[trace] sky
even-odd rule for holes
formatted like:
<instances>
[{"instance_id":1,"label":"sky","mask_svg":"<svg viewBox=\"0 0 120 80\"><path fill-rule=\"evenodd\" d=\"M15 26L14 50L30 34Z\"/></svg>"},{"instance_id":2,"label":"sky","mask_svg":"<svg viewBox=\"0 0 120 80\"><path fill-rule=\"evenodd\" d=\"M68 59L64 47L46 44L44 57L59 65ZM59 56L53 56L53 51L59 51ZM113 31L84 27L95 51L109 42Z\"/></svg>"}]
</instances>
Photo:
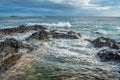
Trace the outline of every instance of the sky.
<instances>
[{"instance_id":1,"label":"sky","mask_svg":"<svg viewBox=\"0 0 120 80\"><path fill-rule=\"evenodd\" d=\"M13 15L22 16L119 16L120 18L120 0L0 0L0 16L9 16Z\"/></svg>"}]
</instances>

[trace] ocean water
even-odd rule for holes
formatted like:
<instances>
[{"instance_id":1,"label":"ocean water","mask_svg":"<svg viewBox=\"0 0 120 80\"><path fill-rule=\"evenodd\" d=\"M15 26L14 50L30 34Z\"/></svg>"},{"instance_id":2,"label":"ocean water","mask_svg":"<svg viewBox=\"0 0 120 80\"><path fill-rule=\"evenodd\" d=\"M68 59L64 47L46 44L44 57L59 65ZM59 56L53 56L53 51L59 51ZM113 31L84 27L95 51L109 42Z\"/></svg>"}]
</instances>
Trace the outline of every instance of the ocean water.
<instances>
[{"instance_id":1,"label":"ocean water","mask_svg":"<svg viewBox=\"0 0 120 80\"><path fill-rule=\"evenodd\" d=\"M32 25L37 24L50 26L48 27L51 29L68 30L72 30L78 32L80 32L83 36L84 37L91 38L95 39L94 38L101 36L109 37L117 40L120 41L119 37L120 33L119 34L120 30L120 17L66 17L58 16L60 17L50 16L42 16L40 17L21 17L14 19L16 18L11 18L7 17L5 18L1 17L0 20L0 28L4 28L17 27L22 24L28 25ZM99 32L99 34L94 34L97 32Z\"/></svg>"},{"instance_id":2,"label":"ocean water","mask_svg":"<svg viewBox=\"0 0 120 80\"><path fill-rule=\"evenodd\" d=\"M38 46L38 48L34 53L33 55L36 57L36 62L34 68L35 72L32 72L35 74L29 74L31 77L31 75L34 76L43 72L46 78L46 76L56 76L64 74L76 74L80 73L80 74L84 73L85 75L86 69L96 70L94 69L99 68L106 71L107 71L111 73L120 70L120 63L118 62L111 62L113 61L107 62L100 62L100 61L96 56L97 52L98 52L103 49L108 49L107 47L99 48L95 48L88 42L84 40L85 39L95 39L99 37L106 37L114 39L119 42L120 40L120 18L118 17L66 17L58 16L60 17L50 16L42 16L38 17L29 17L9 18L5 18L1 17L0 20L0 28L6 28L17 27L22 24L27 25L35 25L35 24L39 25L43 25L47 26L47 28L51 30L56 29L62 31L68 31L70 30L81 33L83 39L75 40L55 39L50 40L52 41L44 42L32 41L31 44ZM2 38L4 38L12 37L19 40L23 40L30 35L35 32L30 31L30 32L19 34L12 35L8 35ZM59 72L55 71L55 72L51 70L51 66L56 68L59 69L64 69L66 70L62 72L58 71ZM46 73L41 70L41 68L46 68L47 66L50 68L47 73L46 71ZM52 71L50 72L49 70L50 70Z\"/></svg>"}]
</instances>

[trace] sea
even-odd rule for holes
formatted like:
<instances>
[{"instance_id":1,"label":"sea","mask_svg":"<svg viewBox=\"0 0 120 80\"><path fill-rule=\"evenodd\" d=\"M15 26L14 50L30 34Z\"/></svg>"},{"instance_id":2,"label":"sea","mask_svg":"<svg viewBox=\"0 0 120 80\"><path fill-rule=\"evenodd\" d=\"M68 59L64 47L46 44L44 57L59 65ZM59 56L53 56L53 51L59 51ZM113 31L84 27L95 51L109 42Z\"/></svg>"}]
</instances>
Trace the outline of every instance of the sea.
<instances>
[{"instance_id":1,"label":"sea","mask_svg":"<svg viewBox=\"0 0 120 80\"><path fill-rule=\"evenodd\" d=\"M81 34L83 39L77 39L73 40L69 39L51 39L51 41L44 41L46 42L40 41L35 41L30 44L32 44L39 45L39 49L32 55L36 57L36 61L33 66L34 67L34 71L32 73L28 73L27 76L33 76L38 78L42 78L44 80L49 80L48 77L64 76L75 75L84 76L88 74L89 74L90 71L93 71L97 70L99 74L98 68L100 71L100 69L103 70L103 75L105 71L110 73L108 74L111 75L114 73L114 74L119 76L120 74L119 74L115 72L120 70L120 62L112 61L105 62L101 62L99 58L96 56L99 51L105 49L109 49L108 47L96 48L94 48L92 44L84 40L84 39L88 39L93 40L99 37L105 37L109 38L114 39L118 42L120 42L120 17L95 17L71 16L42 16L34 17L36 16L33 17L19 17L15 18L7 17L0 17L0 29L17 27L20 25L45 25L49 30L53 30L56 29L60 31L68 31L72 30L73 31ZM23 40L27 37L31 35L34 32L28 32L28 33L16 35L6 36L2 35L0 38L1 39L8 37L12 37L22 41ZM110 78L107 80L116 80L114 79ZM87 80L91 80L93 79L89 79ZM95 74L94 72L92 73Z\"/></svg>"}]
</instances>

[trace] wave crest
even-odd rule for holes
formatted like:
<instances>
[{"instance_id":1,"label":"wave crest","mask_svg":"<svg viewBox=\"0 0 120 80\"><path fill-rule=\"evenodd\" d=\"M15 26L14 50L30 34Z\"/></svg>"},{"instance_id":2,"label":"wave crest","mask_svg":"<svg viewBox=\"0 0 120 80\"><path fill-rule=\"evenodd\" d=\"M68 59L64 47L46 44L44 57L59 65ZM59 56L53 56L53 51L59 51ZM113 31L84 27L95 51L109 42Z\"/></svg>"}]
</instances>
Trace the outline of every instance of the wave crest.
<instances>
[{"instance_id":1,"label":"wave crest","mask_svg":"<svg viewBox=\"0 0 120 80\"><path fill-rule=\"evenodd\" d=\"M29 23L26 25L43 25L53 27L69 27L73 26L69 23L71 22L58 22L56 23Z\"/></svg>"}]
</instances>

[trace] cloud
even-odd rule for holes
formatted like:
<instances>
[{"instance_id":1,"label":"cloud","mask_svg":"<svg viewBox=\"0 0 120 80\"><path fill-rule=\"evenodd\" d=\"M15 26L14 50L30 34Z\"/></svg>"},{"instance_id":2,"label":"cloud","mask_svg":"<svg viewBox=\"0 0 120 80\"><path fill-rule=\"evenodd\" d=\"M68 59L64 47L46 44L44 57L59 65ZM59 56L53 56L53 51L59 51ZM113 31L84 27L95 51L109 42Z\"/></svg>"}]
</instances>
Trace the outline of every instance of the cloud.
<instances>
[{"instance_id":1,"label":"cloud","mask_svg":"<svg viewBox=\"0 0 120 80\"><path fill-rule=\"evenodd\" d=\"M103 10L110 9L112 7L106 6L102 6L94 4L89 3L92 1L90 0L49 0L49 1L59 4L71 5L71 6L79 8L80 7L86 9L90 9Z\"/></svg>"},{"instance_id":2,"label":"cloud","mask_svg":"<svg viewBox=\"0 0 120 80\"><path fill-rule=\"evenodd\" d=\"M120 13L120 0L23 0L25 1L17 0L1 0L0 5L0 15L10 15L14 14L19 15L37 15L35 16L40 15L48 15L52 16L56 15L61 16L120 16L120 15L116 13Z\"/></svg>"}]
</instances>

